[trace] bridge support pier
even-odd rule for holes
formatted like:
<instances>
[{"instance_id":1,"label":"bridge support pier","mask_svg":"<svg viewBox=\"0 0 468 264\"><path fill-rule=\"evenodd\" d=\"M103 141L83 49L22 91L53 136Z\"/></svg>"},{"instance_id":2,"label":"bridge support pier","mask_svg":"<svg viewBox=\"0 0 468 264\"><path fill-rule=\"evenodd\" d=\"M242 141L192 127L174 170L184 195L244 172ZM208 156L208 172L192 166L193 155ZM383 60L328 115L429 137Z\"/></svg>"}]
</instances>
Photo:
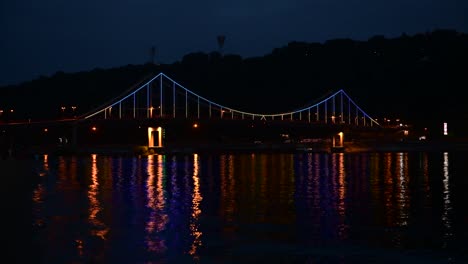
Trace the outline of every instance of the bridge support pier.
<instances>
[{"instance_id":1,"label":"bridge support pier","mask_svg":"<svg viewBox=\"0 0 468 264\"><path fill-rule=\"evenodd\" d=\"M334 152L343 152L344 150L344 134L343 132L339 132L338 134L332 136L332 146L331 151ZM336 143L336 139L337 135L339 138L339 144Z\"/></svg>"},{"instance_id":2,"label":"bridge support pier","mask_svg":"<svg viewBox=\"0 0 468 264\"><path fill-rule=\"evenodd\" d=\"M156 129L152 127L148 127L148 147L150 148L159 147L157 148L162 148L163 146L162 137L163 131L162 127L157 127ZM157 142L155 142L155 137L157 140ZM157 136L154 135L157 134ZM157 145L154 144L157 143Z\"/></svg>"}]
</instances>

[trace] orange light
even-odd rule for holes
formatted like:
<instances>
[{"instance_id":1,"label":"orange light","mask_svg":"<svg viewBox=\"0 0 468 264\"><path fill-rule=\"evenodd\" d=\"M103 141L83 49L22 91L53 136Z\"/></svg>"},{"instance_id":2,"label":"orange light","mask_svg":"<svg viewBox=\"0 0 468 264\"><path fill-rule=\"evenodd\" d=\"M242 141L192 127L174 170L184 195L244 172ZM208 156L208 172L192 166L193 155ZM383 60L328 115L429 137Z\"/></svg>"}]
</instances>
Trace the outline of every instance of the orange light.
<instances>
[{"instance_id":1,"label":"orange light","mask_svg":"<svg viewBox=\"0 0 468 264\"><path fill-rule=\"evenodd\" d=\"M94 125L91 129L92 131L96 131L97 129Z\"/></svg>"},{"instance_id":2,"label":"orange light","mask_svg":"<svg viewBox=\"0 0 468 264\"><path fill-rule=\"evenodd\" d=\"M197 122L196 124L195 122L193 125L193 128L197 128L198 126Z\"/></svg>"},{"instance_id":3,"label":"orange light","mask_svg":"<svg viewBox=\"0 0 468 264\"><path fill-rule=\"evenodd\" d=\"M48 129L46 128L45 127L43 131L45 132L48 132Z\"/></svg>"}]
</instances>

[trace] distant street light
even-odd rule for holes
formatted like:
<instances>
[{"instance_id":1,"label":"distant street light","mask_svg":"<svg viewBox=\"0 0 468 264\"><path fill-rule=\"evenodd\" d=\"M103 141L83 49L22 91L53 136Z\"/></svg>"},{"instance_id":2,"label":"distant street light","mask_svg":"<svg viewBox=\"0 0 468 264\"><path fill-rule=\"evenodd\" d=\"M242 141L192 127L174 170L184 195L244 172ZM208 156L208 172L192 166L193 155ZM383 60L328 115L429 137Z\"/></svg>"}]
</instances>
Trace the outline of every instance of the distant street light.
<instances>
[{"instance_id":1,"label":"distant street light","mask_svg":"<svg viewBox=\"0 0 468 264\"><path fill-rule=\"evenodd\" d=\"M76 117L76 108L78 107L74 106L71 106L72 112L73 117Z\"/></svg>"},{"instance_id":2,"label":"distant street light","mask_svg":"<svg viewBox=\"0 0 468 264\"><path fill-rule=\"evenodd\" d=\"M154 117L153 116L153 112L154 108L152 105L149 109L150 111L150 118Z\"/></svg>"}]
</instances>

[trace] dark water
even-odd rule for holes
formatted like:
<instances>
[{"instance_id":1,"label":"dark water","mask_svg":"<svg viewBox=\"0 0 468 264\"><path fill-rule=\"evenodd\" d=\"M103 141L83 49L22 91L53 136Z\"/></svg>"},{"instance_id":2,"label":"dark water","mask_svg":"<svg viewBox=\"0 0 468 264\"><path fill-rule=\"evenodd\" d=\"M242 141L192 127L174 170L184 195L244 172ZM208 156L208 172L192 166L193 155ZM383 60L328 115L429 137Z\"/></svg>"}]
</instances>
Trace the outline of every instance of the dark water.
<instances>
[{"instance_id":1,"label":"dark water","mask_svg":"<svg viewBox=\"0 0 468 264\"><path fill-rule=\"evenodd\" d=\"M2 186L8 190L2 200L8 205L13 201L22 201L17 205L3 208L3 218L14 219L15 223L3 226L6 233L12 226L18 226L9 240L14 242L16 259L33 259L35 263L343 263L468 263L468 159L465 152L409 153L366 153L234 154L214 155L201 154L118 157L94 155L83 157L67 157L39 156L34 160L14 165L5 161L0 166L14 166L9 171L17 177L30 177L33 184L23 183L20 187ZM40 175L35 183L34 175Z\"/></svg>"}]
</instances>

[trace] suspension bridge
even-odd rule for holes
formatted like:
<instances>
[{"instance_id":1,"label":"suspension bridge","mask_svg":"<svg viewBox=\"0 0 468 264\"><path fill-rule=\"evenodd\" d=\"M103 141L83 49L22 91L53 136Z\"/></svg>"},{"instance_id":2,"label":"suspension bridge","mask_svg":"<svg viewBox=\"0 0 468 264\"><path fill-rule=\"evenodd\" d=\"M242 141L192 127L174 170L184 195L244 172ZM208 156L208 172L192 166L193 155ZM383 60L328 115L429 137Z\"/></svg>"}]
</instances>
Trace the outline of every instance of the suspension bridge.
<instances>
[{"instance_id":1,"label":"suspension bridge","mask_svg":"<svg viewBox=\"0 0 468 264\"><path fill-rule=\"evenodd\" d=\"M262 113L246 111L218 103L192 91L163 73L159 73L141 84L133 87L96 108L72 119L57 120L56 125L49 123L30 125L27 133L29 141L42 142L56 142L58 138L60 142L74 145L123 144L146 145L150 147L161 147L169 145L228 143L235 144L246 142L288 142L308 139L331 138L335 147L335 137L340 134L338 147L343 145L343 132L363 131L381 128L380 124L357 105L353 99L342 89L326 95L310 104L302 107L283 112L273 113Z\"/></svg>"},{"instance_id":2,"label":"suspension bridge","mask_svg":"<svg viewBox=\"0 0 468 264\"><path fill-rule=\"evenodd\" d=\"M79 117L78 120L97 119L173 119L177 118L194 119L200 119L261 120L282 120L315 123L345 124L357 126L380 126L378 122L371 117L356 104L344 90L340 90L311 105L285 112L277 113L258 113L248 112L222 105L193 92L169 77L163 73L159 74L137 88L130 91Z\"/></svg>"}]
</instances>

